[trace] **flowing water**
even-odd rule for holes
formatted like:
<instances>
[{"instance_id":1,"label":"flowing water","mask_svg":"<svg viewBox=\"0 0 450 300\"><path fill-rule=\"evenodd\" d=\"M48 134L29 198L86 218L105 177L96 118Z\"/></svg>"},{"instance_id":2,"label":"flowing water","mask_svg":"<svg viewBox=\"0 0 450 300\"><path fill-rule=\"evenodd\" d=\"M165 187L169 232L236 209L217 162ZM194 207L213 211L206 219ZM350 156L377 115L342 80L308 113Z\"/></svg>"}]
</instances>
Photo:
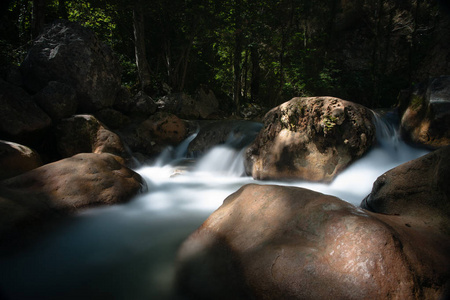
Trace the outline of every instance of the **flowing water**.
<instances>
[{"instance_id":1,"label":"flowing water","mask_svg":"<svg viewBox=\"0 0 450 300\"><path fill-rule=\"evenodd\" d=\"M244 172L242 150L226 145L217 146L196 161L183 159L188 145L195 135L175 149L167 149L152 166L145 166L135 171L141 174L148 184L149 192L139 196L127 204L89 210L68 219L49 230L36 242L15 253L0 258L0 298L15 299L175 299L172 283L177 249L183 240L200 225L214 210L220 206L225 198L245 184L257 182L252 178L242 176ZM397 133L389 123L378 120L377 131L379 144L339 176L330 185L301 182L258 182L262 184L275 184L299 186L330 194L357 205L369 193L376 178L388 170L402 163L425 154L424 150L411 148L398 139Z\"/></svg>"}]
</instances>

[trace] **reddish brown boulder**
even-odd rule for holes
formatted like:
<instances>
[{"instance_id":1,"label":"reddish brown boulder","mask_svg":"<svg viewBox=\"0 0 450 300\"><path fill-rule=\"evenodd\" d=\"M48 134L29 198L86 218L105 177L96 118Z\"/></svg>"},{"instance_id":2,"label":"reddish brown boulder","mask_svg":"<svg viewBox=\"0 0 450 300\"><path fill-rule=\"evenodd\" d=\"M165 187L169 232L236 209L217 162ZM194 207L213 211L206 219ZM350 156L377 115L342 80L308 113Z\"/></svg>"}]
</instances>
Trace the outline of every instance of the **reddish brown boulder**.
<instances>
[{"instance_id":1,"label":"reddish brown boulder","mask_svg":"<svg viewBox=\"0 0 450 300\"><path fill-rule=\"evenodd\" d=\"M4 141L0 140L0 180L12 177L18 175L36 168L42 166L42 161L39 155L35 151L31 149L26 146L18 144L12 142Z\"/></svg>"},{"instance_id":2,"label":"reddish brown boulder","mask_svg":"<svg viewBox=\"0 0 450 300\"><path fill-rule=\"evenodd\" d=\"M355 160L361 157L371 147L375 137L375 127L372 122L371 112L367 108L341 99L329 97L314 97L310 98L295 98L269 111L264 118L264 127L252 145L246 151L246 169L247 173L257 179L303 179L313 181L323 181L328 182Z\"/></svg>"},{"instance_id":3,"label":"reddish brown boulder","mask_svg":"<svg viewBox=\"0 0 450 300\"><path fill-rule=\"evenodd\" d=\"M169 113L160 112L153 115L143 122L140 127L142 131L147 131L148 135L152 137L156 141L160 141L166 144L176 145L181 142L186 138L187 134L187 130L185 122L176 116Z\"/></svg>"},{"instance_id":4,"label":"reddish brown boulder","mask_svg":"<svg viewBox=\"0 0 450 300\"><path fill-rule=\"evenodd\" d=\"M444 290L443 286L450 277L450 237L432 226L424 225L409 225L409 221L398 216L380 215L363 210L337 198L304 189L292 187L247 185L226 199L221 207L210 216L182 245L178 258L177 285L181 295L193 299L438 299Z\"/></svg>"},{"instance_id":5,"label":"reddish brown boulder","mask_svg":"<svg viewBox=\"0 0 450 300\"><path fill-rule=\"evenodd\" d=\"M69 213L73 213L84 208L102 205L108 205L125 202L146 188L144 181L138 174L122 165L119 157L109 154L102 154L84 153L43 166L23 174L0 182L0 239L9 232L31 226L52 218Z\"/></svg>"}]
</instances>

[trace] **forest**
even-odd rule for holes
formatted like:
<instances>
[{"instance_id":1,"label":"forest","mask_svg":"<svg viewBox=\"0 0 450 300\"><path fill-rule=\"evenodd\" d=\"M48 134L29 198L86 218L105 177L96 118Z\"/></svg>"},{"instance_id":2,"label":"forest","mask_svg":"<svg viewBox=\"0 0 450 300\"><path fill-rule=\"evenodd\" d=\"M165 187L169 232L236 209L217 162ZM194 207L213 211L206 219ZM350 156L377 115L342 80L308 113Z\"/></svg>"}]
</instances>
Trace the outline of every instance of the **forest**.
<instances>
[{"instance_id":1,"label":"forest","mask_svg":"<svg viewBox=\"0 0 450 300\"><path fill-rule=\"evenodd\" d=\"M32 43L46 25L57 19L68 19L93 29L100 39L111 47L119 58L122 69L122 82L133 94L142 89L154 99L175 92L193 93L199 86L209 86L222 101L229 101L233 110L251 104L271 108L295 96L335 96L374 108L395 106L398 92L432 76L445 74L445 65L433 58L448 48L442 38L448 31L449 14L444 1L420 0L411 1L327 0L314 1L302 0L266 0L262 1L240 0L177 0L129 1L77 0L73 1L53 0L17 0L0 2L0 54L1 76L5 77L11 66L20 65Z\"/></svg>"}]
</instances>

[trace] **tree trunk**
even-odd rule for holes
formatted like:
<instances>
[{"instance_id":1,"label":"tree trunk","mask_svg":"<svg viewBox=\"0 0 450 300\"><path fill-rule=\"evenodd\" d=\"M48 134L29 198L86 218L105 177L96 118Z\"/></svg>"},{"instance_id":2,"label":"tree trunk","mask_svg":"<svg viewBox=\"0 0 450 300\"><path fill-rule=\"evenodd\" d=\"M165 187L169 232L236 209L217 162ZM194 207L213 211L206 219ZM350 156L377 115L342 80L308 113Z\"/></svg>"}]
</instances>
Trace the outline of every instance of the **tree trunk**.
<instances>
[{"instance_id":1,"label":"tree trunk","mask_svg":"<svg viewBox=\"0 0 450 300\"><path fill-rule=\"evenodd\" d=\"M45 23L45 15L46 1L44 0L33 0L32 25L31 23L32 27L31 34L32 32L32 38L35 39L42 31L44 27Z\"/></svg>"},{"instance_id":2,"label":"tree trunk","mask_svg":"<svg viewBox=\"0 0 450 300\"><path fill-rule=\"evenodd\" d=\"M258 49L256 45L251 46L251 54L250 52L252 68L251 87L251 101L255 103L259 101L260 78L260 70L259 53Z\"/></svg>"},{"instance_id":3,"label":"tree trunk","mask_svg":"<svg viewBox=\"0 0 450 300\"><path fill-rule=\"evenodd\" d=\"M239 114L240 110L240 105L241 83L241 71L242 49L242 29L241 6L241 0L236 0L235 5L235 44L233 60L234 76L234 81L233 98L236 108L236 113Z\"/></svg>"},{"instance_id":4,"label":"tree trunk","mask_svg":"<svg viewBox=\"0 0 450 300\"><path fill-rule=\"evenodd\" d=\"M149 89L151 85L151 76L149 67L148 62L146 56L145 35L144 16L141 5L135 4L133 11L133 24L134 28L135 48L135 54L136 64L138 72L142 90L145 91Z\"/></svg>"},{"instance_id":5,"label":"tree trunk","mask_svg":"<svg viewBox=\"0 0 450 300\"><path fill-rule=\"evenodd\" d=\"M248 79L248 68L249 70L248 63L249 50L247 47L245 50L244 60L243 71L243 91L242 95L244 96L242 98L246 103L247 99L247 94L248 89L247 85Z\"/></svg>"}]
</instances>

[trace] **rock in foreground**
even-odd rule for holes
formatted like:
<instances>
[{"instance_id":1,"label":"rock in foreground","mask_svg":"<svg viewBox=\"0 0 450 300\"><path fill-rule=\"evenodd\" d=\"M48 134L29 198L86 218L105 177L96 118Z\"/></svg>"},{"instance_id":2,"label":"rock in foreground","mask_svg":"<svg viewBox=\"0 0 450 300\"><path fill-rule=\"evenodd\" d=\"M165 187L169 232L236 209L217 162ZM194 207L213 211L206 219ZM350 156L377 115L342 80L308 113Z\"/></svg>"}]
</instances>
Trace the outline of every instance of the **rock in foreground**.
<instances>
[{"instance_id":1,"label":"rock in foreground","mask_svg":"<svg viewBox=\"0 0 450 300\"><path fill-rule=\"evenodd\" d=\"M448 236L424 224L420 226L408 226L401 217L380 215L365 211L334 197L303 189L291 187L247 185L226 199L221 207L210 216L197 231L193 233L181 247L178 259L177 285L181 294L191 299L438 299L443 290L443 286L450 277L449 266L450 240ZM417 247L427 247L429 251L417 251Z\"/></svg>"},{"instance_id":2,"label":"rock in foreground","mask_svg":"<svg viewBox=\"0 0 450 300\"><path fill-rule=\"evenodd\" d=\"M361 157L371 147L375 137L375 127L372 122L371 112L366 108L360 105L336 98L328 97L314 97L310 98L295 98L269 111L264 118L264 127L246 153L246 173L257 179L299 179L328 182L355 160Z\"/></svg>"},{"instance_id":3,"label":"rock in foreground","mask_svg":"<svg viewBox=\"0 0 450 300\"><path fill-rule=\"evenodd\" d=\"M449 183L450 173L450 146L447 146L419 158L403 164L389 171L377 178L373 186L371 194L362 201L361 207L376 213L400 216L406 218L411 218L411 222L425 223L447 231L450 236L450 187Z\"/></svg>"},{"instance_id":4,"label":"rock in foreground","mask_svg":"<svg viewBox=\"0 0 450 300\"><path fill-rule=\"evenodd\" d=\"M21 229L31 227L58 216L72 213L84 208L125 202L129 200L143 189L145 185L142 179L138 174L122 165L119 157L109 154L82 153L38 168L18 176L0 182L0 239L4 236Z\"/></svg>"}]
</instances>

